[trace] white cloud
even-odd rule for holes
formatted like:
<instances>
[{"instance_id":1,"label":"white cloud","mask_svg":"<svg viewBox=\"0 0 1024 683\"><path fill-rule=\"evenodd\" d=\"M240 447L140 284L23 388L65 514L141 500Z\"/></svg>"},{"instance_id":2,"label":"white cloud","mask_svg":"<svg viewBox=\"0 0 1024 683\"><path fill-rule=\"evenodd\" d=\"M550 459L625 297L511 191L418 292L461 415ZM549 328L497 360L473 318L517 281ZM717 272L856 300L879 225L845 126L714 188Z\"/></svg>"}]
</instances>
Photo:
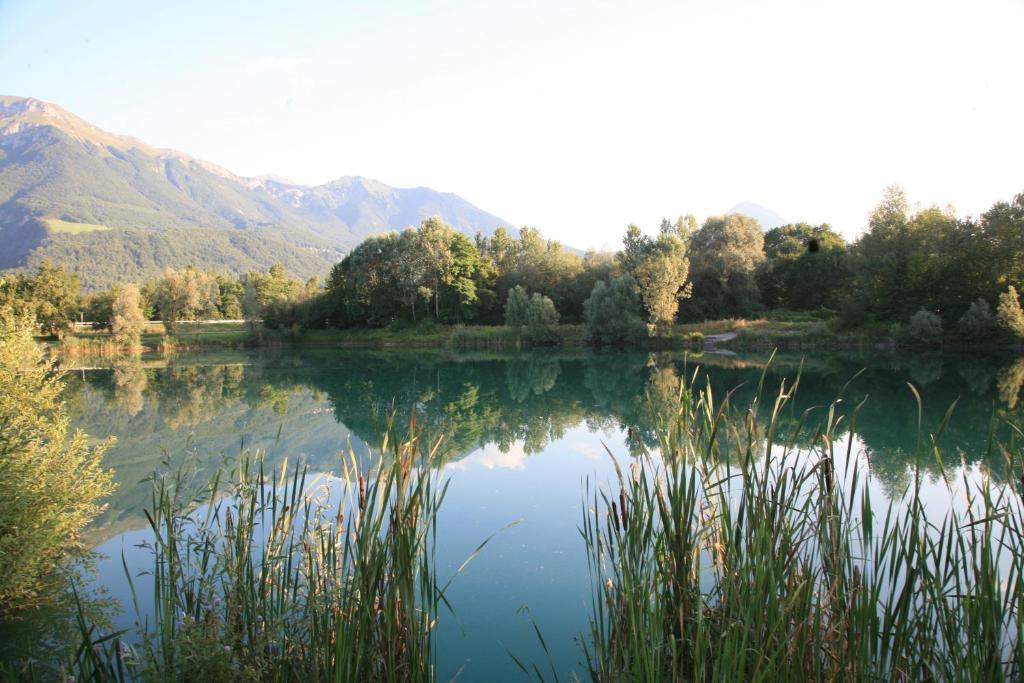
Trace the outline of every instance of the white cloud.
<instances>
[{"instance_id":1,"label":"white cloud","mask_svg":"<svg viewBox=\"0 0 1024 683\"><path fill-rule=\"evenodd\" d=\"M507 451L503 451L495 444L489 444L458 461L447 465L446 469L464 471L471 467L480 466L488 470L499 469L523 470L525 466L525 461L528 456L524 451L521 443L514 443Z\"/></svg>"}]
</instances>

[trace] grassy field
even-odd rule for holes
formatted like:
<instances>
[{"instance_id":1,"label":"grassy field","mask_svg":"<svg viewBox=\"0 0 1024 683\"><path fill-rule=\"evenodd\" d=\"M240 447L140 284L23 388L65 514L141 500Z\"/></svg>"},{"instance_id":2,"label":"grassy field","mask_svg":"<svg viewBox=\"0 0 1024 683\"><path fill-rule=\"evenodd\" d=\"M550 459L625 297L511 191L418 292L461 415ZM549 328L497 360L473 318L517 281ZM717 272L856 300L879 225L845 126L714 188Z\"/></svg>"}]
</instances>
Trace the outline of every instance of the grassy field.
<instances>
[{"instance_id":1,"label":"grassy field","mask_svg":"<svg viewBox=\"0 0 1024 683\"><path fill-rule=\"evenodd\" d=\"M79 234L81 233L111 230L108 226L98 224L86 223L75 223L53 218L43 219L51 233Z\"/></svg>"}]
</instances>

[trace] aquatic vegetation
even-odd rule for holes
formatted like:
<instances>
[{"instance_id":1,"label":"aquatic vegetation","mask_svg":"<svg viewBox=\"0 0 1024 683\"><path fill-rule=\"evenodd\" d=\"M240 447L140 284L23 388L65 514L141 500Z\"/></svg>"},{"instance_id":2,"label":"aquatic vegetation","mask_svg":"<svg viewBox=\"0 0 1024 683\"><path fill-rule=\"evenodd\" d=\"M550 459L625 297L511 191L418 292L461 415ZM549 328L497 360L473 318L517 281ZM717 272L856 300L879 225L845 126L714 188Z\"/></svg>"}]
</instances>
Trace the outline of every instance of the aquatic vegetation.
<instances>
[{"instance_id":1,"label":"aquatic vegetation","mask_svg":"<svg viewBox=\"0 0 1024 683\"><path fill-rule=\"evenodd\" d=\"M919 467L901 501L886 504L873 498L865 464L850 450L854 439L838 437L843 420L854 434L860 405L843 418L835 401L813 433L812 449L789 447L810 422L810 409L783 432L780 416L789 408L799 382L781 388L773 403L759 406L760 388L745 411L733 407L730 394L717 401L710 386L698 390L696 372L689 384L680 381L675 410L662 412L659 455L641 454L610 489L587 489L581 530L588 552L593 590L593 613L584 656L594 680L997 680L1020 677L1024 666L1024 636L1019 621L1024 599L1024 507L1013 485L998 486L986 478L944 476L955 504L939 519L926 509ZM933 434L920 438L919 456L942 464L938 443L952 409ZM1008 470L1017 472L1013 447L1001 448Z\"/></svg>"},{"instance_id":2,"label":"aquatic vegetation","mask_svg":"<svg viewBox=\"0 0 1024 683\"><path fill-rule=\"evenodd\" d=\"M393 422L388 423L381 458L371 466L362 465L351 451L342 459L343 477L309 481L304 467L283 465L277 475L265 471L261 458L244 458L234 476L218 475L199 499L193 496L186 471L155 477L151 508L146 512L154 535L152 576L129 577L135 598L139 580L152 581L153 605L135 604L136 614L145 614L135 633L100 636L83 620L84 643L74 667L79 675L118 680L331 680L418 681L434 679L434 631L446 593L435 572L436 515L448 488L433 466L439 442L424 443L413 422L408 438L396 441Z\"/></svg>"}]
</instances>

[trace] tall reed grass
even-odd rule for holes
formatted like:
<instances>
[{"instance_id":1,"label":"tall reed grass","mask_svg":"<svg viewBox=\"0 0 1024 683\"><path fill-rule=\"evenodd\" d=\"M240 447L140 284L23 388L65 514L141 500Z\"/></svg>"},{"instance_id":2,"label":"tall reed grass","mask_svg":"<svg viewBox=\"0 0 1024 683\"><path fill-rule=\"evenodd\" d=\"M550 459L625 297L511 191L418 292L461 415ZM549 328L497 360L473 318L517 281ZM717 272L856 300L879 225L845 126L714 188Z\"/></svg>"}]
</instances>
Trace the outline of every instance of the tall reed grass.
<instances>
[{"instance_id":1,"label":"tall reed grass","mask_svg":"<svg viewBox=\"0 0 1024 683\"><path fill-rule=\"evenodd\" d=\"M361 466L351 449L343 460L343 476L334 482L309 481L304 467L283 465L277 474L266 472L261 458L245 458L228 486L219 474L201 497L192 497L185 474L155 478L149 522L154 536L152 574L142 577L128 577L139 620L136 632L100 636L82 619L84 641L74 667L80 679L115 680L425 681L434 679L434 630L446 594L435 569L436 516L448 489L433 467L439 441L427 445L412 423L408 439L395 440L393 422L389 422L381 456L372 467ZM152 582L152 604L141 605L135 588L140 580Z\"/></svg>"},{"instance_id":2,"label":"tall reed grass","mask_svg":"<svg viewBox=\"0 0 1024 683\"><path fill-rule=\"evenodd\" d=\"M592 679L600 681L806 681L811 680L968 681L1021 679L1024 660L1024 633L1019 615L1024 599L1024 511L1017 491L965 473L946 482L954 504L942 515L928 510L917 471L901 502L875 500L863 461L852 450L859 405L843 415L841 400L825 407L810 450L791 447L810 426L811 410L799 417L793 434L778 434L782 411L790 409L797 385L781 388L773 403L738 409L699 385L696 374L680 384L677 406L660 420L660 454L644 454L625 471L618 469L618 482L610 488L587 486L581 530L588 552L593 589L593 614L584 657ZM921 437L920 457L936 457L947 416L932 435ZM1009 468L1017 468L1012 446L1002 449ZM844 444L840 432L846 420L850 433Z\"/></svg>"}]
</instances>

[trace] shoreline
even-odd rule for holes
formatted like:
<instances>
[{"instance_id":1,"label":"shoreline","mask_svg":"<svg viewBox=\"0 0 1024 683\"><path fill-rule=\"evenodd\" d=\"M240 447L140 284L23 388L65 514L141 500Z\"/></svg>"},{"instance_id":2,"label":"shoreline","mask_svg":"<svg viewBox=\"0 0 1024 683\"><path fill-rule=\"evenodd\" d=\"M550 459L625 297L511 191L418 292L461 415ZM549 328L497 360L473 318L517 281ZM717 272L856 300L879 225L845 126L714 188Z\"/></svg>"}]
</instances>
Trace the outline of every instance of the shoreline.
<instances>
[{"instance_id":1,"label":"shoreline","mask_svg":"<svg viewBox=\"0 0 1024 683\"><path fill-rule=\"evenodd\" d=\"M269 330L236 323L181 323L173 336L152 325L143 336L140 346L133 349L114 344L107 332L74 333L61 340L42 341L50 353L59 357L116 357L138 353L158 354L228 350L324 348L357 349L441 349L453 351L489 350L506 351L553 348L581 349L594 347L587 343L583 325L557 325L554 330L555 343L534 344L524 335L503 326L448 326L434 325L414 327L357 329ZM980 343L951 338L934 345L898 345L888 336L869 330L842 332L833 330L819 320L755 320L729 319L676 325L669 336L645 339L638 344L619 348L638 350L701 350L706 352L765 351L894 351L959 353L1024 351L1024 344L1007 340L990 339Z\"/></svg>"}]
</instances>

